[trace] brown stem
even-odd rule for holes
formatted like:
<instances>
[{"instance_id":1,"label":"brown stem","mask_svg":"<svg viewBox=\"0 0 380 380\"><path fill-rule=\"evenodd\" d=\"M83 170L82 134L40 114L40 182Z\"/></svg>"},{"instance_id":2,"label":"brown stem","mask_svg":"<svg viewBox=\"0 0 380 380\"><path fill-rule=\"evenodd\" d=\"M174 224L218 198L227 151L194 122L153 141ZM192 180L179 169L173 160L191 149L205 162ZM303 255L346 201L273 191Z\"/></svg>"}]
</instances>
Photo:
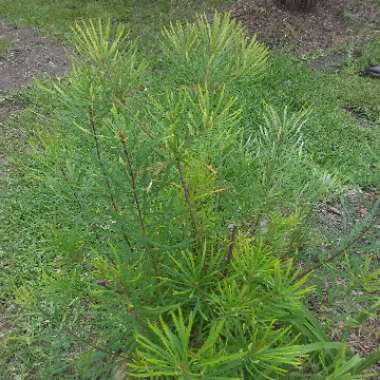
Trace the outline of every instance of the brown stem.
<instances>
[{"instance_id":1,"label":"brown stem","mask_svg":"<svg viewBox=\"0 0 380 380\"><path fill-rule=\"evenodd\" d=\"M101 169L106 186L108 190L113 211L119 214L119 208L117 204L116 200L113 194L112 188L111 181L108 175L105 167L102 160L101 153L100 145L98 139L96 127L96 120L95 113L92 102L90 102L89 109L89 116L91 129L95 144L98 163ZM121 234L129 247L131 251L133 251L133 247L129 238L127 234L124 232Z\"/></svg>"},{"instance_id":2,"label":"brown stem","mask_svg":"<svg viewBox=\"0 0 380 380\"><path fill-rule=\"evenodd\" d=\"M175 159L177 169L179 176L184 197L190 213L192 227L195 240L198 246L199 251L203 250L202 249L202 241L203 241L201 232L198 223L195 208L193 204L191 199L189 187L184 174L182 164L179 158L177 156Z\"/></svg>"},{"instance_id":3,"label":"brown stem","mask_svg":"<svg viewBox=\"0 0 380 380\"><path fill-rule=\"evenodd\" d=\"M181 162L177 154L175 157L176 167L180 178L181 186L184 196L187 205L189 209L194 237L200 251L202 250L202 235L198 226L198 224L195 209L192 203L190 194L189 187L185 178ZM153 135L145 128L141 126L142 129L146 136L152 140L154 139Z\"/></svg>"},{"instance_id":4,"label":"brown stem","mask_svg":"<svg viewBox=\"0 0 380 380\"><path fill-rule=\"evenodd\" d=\"M124 157L127 167L128 174L130 178L134 203L137 212L138 218L144 241L145 246L151 259L151 260L155 274L158 275L158 270L156 258L153 249L152 245L148 241L144 217L140 204L137 188L136 174L133 165L129 152L125 133L123 129L119 129L119 138L123 148Z\"/></svg>"}]
</instances>

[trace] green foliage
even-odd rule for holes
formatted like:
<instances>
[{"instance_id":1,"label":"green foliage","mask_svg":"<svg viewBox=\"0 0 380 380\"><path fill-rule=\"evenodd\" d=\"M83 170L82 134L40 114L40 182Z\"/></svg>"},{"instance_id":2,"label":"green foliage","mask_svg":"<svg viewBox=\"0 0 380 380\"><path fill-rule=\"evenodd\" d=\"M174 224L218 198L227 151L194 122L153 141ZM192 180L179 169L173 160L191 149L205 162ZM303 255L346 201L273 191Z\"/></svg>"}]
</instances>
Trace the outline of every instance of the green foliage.
<instances>
[{"instance_id":1,"label":"green foliage","mask_svg":"<svg viewBox=\"0 0 380 380\"><path fill-rule=\"evenodd\" d=\"M77 22L74 28L75 36L73 43L77 52L83 57L85 56L89 58L100 67L116 60L119 54L119 47L122 40L126 38L125 28L120 23L115 31L111 26L111 22L109 19L105 24L100 19L96 20L91 20L86 22Z\"/></svg>"},{"instance_id":2,"label":"green foliage","mask_svg":"<svg viewBox=\"0 0 380 380\"><path fill-rule=\"evenodd\" d=\"M18 292L18 300L36 313L45 315L65 333L86 344L107 355L78 355L78 372L84 378L91 378L92 361L112 359L117 352L124 363L124 373L143 378L268 379L287 378L302 370L333 379L336 373L353 373L371 364L343 352L342 345L328 342L323 328L305 307L305 297L313 291L292 261L307 237L303 220L314 202L325 193L338 190L337 182L315 163L304 147L303 130L309 118L305 113L276 112L274 108L266 107L260 122L255 123L244 118L244 102L236 90L238 85L260 83L266 70L267 51L263 46L243 36L241 27L227 16L216 15L212 26L203 15L195 24L175 25L163 32L162 50L171 72L152 75L147 63L138 57L135 45L128 40L122 28L95 21L75 25L74 41L81 59L74 59L73 71L65 82L39 87L45 94L57 100L57 107L36 131L29 164L31 180L38 184L35 193L46 200L45 207L54 211L54 220L41 228L45 250L51 259L36 288L22 287ZM197 62L195 54L199 49L204 52Z\"/></svg>"},{"instance_id":3,"label":"green foliage","mask_svg":"<svg viewBox=\"0 0 380 380\"><path fill-rule=\"evenodd\" d=\"M201 346L197 348L195 352L190 352L194 320L192 314L189 315L187 326L180 310L178 316L174 313L171 313L172 323L175 329L174 333L161 317L159 326L151 324L149 326L157 340L157 344L142 335L137 335L137 342L141 350L137 350L136 361L130 365L134 377L153 378L162 376L179 379L193 379L197 378L208 379L237 379L237 377L229 377L224 375L233 369L244 355L243 353L227 354L218 350L218 342L220 339L220 335L223 330L223 321L211 326L209 334Z\"/></svg>"},{"instance_id":4,"label":"green foliage","mask_svg":"<svg viewBox=\"0 0 380 380\"><path fill-rule=\"evenodd\" d=\"M375 172L366 170L378 162L376 133L362 130L341 108L348 105L361 106L372 118L378 110L378 88L372 83L359 82L355 77L321 77L282 55L271 56L269 65L265 47L243 36L241 27L222 15L211 26L203 16L197 23L168 26L157 43L159 24L171 18L173 2L160 1L131 7L128 1L81 2L72 7L72 1L50 2L0 2L3 8L42 26L67 30L67 22L77 17L112 15L112 22L77 23L72 41L80 53L70 77L54 86L48 83L35 92L43 114L23 121L29 130L32 125L34 152L21 163L20 182L13 184L14 194L0 195L5 213L0 212L5 239L1 279L7 294L17 289L17 301L23 304L23 314L17 309L19 336L10 333L0 351L7 378L26 372L28 378L106 379L131 373L141 376L220 378L294 378L339 379L360 378L359 372L378 360L377 352L364 360L328 340L326 331L303 304L313 290L299 277L291 258L310 244L309 209L328 192L340 190L340 182L374 183ZM345 271L355 280L355 288L363 284L367 290L377 289L376 273L359 263ZM134 36L141 37L144 54L154 47L147 65L123 28L114 26L114 20L128 20ZM355 324L376 311L376 304L351 321ZM332 270L334 289L337 270Z\"/></svg>"},{"instance_id":5,"label":"green foliage","mask_svg":"<svg viewBox=\"0 0 380 380\"><path fill-rule=\"evenodd\" d=\"M267 51L265 47L257 42L255 37L251 39L244 36L242 26L238 24L236 20L231 19L227 14L223 15L216 13L213 18L212 24L208 22L206 16L202 16L192 24L188 23L183 25L179 22L163 30L163 37L161 42L164 59L168 62L167 67L171 67L176 83L189 86L206 83L213 86L228 85L237 80L241 80L250 77L259 77L264 73ZM231 57L236 57L232 61Z\"/></svg>"},{"instance_id":6,"label":"green foliage","mask_svg":"<svg viewBox=\"0 0 380 380\"><path fill-rule=\"evenodd\" d=\"M260 106L262 102L268 103L277 110L286 104L290 113L301 110L309 111L307 125L303 130L304 149L318 166L311 170L317 170L323 177L323 172L327 170L327 175L351 187L376 185L377 171L371 168L379 162L368 153L368 145L373 151L378 152L379 140L380 135L377 128L380 111L378 97L380 82L358 76L357 73L362 66L351 67L344 70L338 75L325 74L312 70L293 58L282 54L272 54L271 64L267 75L254 88L250 86L239 88L244 113L251 121L262 122L262 110L266 108L266 104ZM349 110L359 111L361 115L371 122L372 128L366 128L361 125L361 120L355 113Z\"/></svg>"}]
</instances>

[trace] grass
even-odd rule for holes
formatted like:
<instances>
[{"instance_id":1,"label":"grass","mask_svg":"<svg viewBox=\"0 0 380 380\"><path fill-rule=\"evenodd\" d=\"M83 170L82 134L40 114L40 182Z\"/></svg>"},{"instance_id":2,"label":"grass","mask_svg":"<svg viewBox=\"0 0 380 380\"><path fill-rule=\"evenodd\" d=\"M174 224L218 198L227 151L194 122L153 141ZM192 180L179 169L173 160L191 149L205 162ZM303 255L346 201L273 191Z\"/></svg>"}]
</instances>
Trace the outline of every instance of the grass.
<instances>
[{"instance_id":1,"label":"grass","mask_svg":"<svg viewBox=\"0 0 380 380\"><path fill-rule=\"evenodd\" d=\"M372 80L360 78L356 73L356 67L351 67L338 75L325 75L308 69L303 65L283 55L275 55L272 64L271 73L260 90L247 94L247 106L257 104L254 100L255 93L264 97L264 101L280 106L287 103L293 110L302 109L311 109L311 115L308 127L305 133L307 140L306 146L317 162L332 173L338 173L344 182L354 185L368 186L377 174L369 169L373 163L368 155L368 145L375 149L379 142L378 127L380 111L378 100L379 83ZM373 128L369 129L362 128L349 109L360 110L364 116L373 121Z\"/></svg>"},{"instance_id":2,"label":"grass","mask_svg":"<svg viewBox=\"0 0 380 380\"><path fill-rule=\"evenodd\" d=\"M62 38L71 33L71 28L75 20L83 20L91 18L111 18L114 23L120 22L127 24L130 30L132 38L140 40L140 44L145 51L155 51L156 43L161 26L172 20L194 17L196 12L202 12L211 10L215 7L228 3L229 0L194 0L159 0L155 1L143 0L137 2L133 0L112 0L108 1L86 0L81 1L65 0L61 1L27 0L18 0L11 2L4 0L0 0L0 15L18 24L37 27L43 32Z\"/></svg>"},{"instance_id":3,"label":"grass","mask_svg":"<svg viewBox=\"0 0 380 380\"><path fill-rule=\"evenodd\" d=\"M5 56L12 47L14 45L11 42L4 38L0 37L0 57Z\"/></svg>"},{"instance_id":4,"label":"grass","mask_svg":"<svg viewBox=\"0 0 380 380\"><path fill-rule=\"evenodd\" d=\"M15 291L27 283L38 289L46 271L59 270L60 265L45 233L51 226L52 221L62 219L59 201L34 196L41 193L38 170L29 171L34 165L21 156L28 141L34 134L32 126L43 124L44 116L36 117L32 111L27 110L19 119L7 122L2 131L0 150L13 157L12 174L0 177L0 184L7 190L0 192L0 277L2 318L0 322L0 374L3 379L93 379L97 375L105 379L109 378L107 358L98 353L98 360L86 357L88 349L85 343L74 339L59 325L31 309L14 306L29 296ZM334 175L343 188L376 187L379 183L378 159L371 154L369 150L379 153L380 139L380 82L358 77L357 72L364 64L377 62L380 57L378 47L369 44L347 62L340 74L322 74L312 70L293 58L279 53L274 53L270 59L271 67L263 81L258 86L239 89L248 128L259 121L267 102L280 109L286 104L292 112L306 109L311 111L305 134L306 148L312 157L316 168ZM195 12L217 5L217 1L125 1L74 1L0 0L1 15L19 24L38 26L45 33L63 37L69 35L73 20L97 17L111 17L114 21L128 23L132 37L137 37L140 49L150 61L155 70L162 69L157 51L156 42L160 27L173 19L194 18ZM352 257L348 254L338 266L327 266L317 279L318 288L326 291L330 308L324 316L328 323L335 323L355 314L358 307L366 307L366 303L376 298L376 294L364 294L353 302L352 291L358 288L353 279L361 274L365 255ZM54 103L34 88L21 96L28 100L31 110L38 106L43 115L53 111ZM74 304L60 320L66 319L75 326ZM361 128L357 115L370 121L371 128ZM338 272L341 282L347 283L348 287L335 287ZM334 229L326 239L336 240ZM50 313L55 315L54 305L47 305ZM78 368L76 363L79 358L86 364ZM82 325L84 336L92 334ZM376 242L377 234L367 238ZM376 259L376 250L368 252ZM338 299L343 299L342 303L334 306ZM68 236L68 243L76 238ZM86 250L82 245L78 250Z\"/></svg>"}]
</instances>

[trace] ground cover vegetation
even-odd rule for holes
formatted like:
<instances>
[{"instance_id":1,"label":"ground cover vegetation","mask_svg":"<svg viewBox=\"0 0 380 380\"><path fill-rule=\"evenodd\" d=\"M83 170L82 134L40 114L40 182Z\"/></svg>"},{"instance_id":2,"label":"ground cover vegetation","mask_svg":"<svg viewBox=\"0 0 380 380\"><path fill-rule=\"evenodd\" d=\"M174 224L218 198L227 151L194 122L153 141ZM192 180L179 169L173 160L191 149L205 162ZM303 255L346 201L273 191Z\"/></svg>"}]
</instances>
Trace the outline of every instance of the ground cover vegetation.
<instances>
[{"instance_id":1,"label":"ground cover vegetation","mask_svg":"<svg viewBox=\"0 0 380 380\"><path fill-rule=\"evenodd\" d=\"M14 155L12 174L0 177L7 190L1 195L2 299L4 336L1 346L4 378L76 378L281 379L359 379L378 359L378 352L360 358L343 342L353 328L377 312L379 284L376 262L378 247L378 203L375 196L358 222L346 194L347 188L370 188L374 195L379 185L379 89L369 80L351 75L362 63L374 59L377 49L364 47L361 56L347 63L339 77L319 74L282 54L271 54L263 44L246 37L241 27L227 16L215 15L212 25L204 15L192 23L175 23L164 28L148 51L138 46L119 23L95 20L76 23L70 37L74 52L72 71L65 80L41 82L21 96L33 110L8 123L1 143L4 150L23 150L22 156ZM342 231L320 225L316 206L326 199L341 199ZM320 313L326 294L330 304L341 298L340 310L332 308ZM343 321L338 338L333 341L331 330ZM346 284L325 290L341 276ZM360 127L357 119L369 121L370 128Z\"/></svg>"},{"instance_id":2,"label":"ground cover vegetation","mask_svg":"<svg viewBox=\"0 0 380 380\"><path fill-rule=\"evenodd\" d=\"M0 56L1 56L5 55L8 51L10 49L11 45L6 39L2 38L0 38Z\"/></svg>"}]
</instances>

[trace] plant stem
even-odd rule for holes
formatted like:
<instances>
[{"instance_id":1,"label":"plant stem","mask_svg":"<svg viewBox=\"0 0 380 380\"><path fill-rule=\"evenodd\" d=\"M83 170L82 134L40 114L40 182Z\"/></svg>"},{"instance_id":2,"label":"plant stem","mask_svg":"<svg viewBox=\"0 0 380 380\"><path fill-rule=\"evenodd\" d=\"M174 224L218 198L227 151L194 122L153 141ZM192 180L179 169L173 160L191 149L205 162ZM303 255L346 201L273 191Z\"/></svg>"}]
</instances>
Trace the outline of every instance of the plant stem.
<instances>
[{"instance_id":1,"label":"plant stem","mask_svg":"<svg viewBox=\"0 0 380 380\"><path fill-rule=\"evenodd\" d=\"M116 212L120 212L118 207L112 191L111 181L108 176L104 165L101 156L100 144L99 143L96 128L96 121L95 114L92 102L91 103L89 107L90 125L91 127L92 135L94 139L96 149L96 153L99 165L101 168L105 182L110 198L113 210Z\"/></svg>"},{"instance_id":2,"label":"plant stem","mask_svg":"<svg viewBox=\"0 0 380 380\"><path fill-rule=\"evenodd\" d=\"M191 199L189 187L184 174L182 164L178 156L176 156L175 159L176 166L179 176L184 197L190 213L191 221L194 237L200 252L202 249L202 243L203 239L202 236L197 219L195 208L193 204Z\"/></svg>"},{"instance_id":3,"label":"plant stem","mask_svg":"<svg viewBox=\"0 0 380 380\"><path fill-rule=\"evenodd\" d=\"M70 181L64 169L61 166L60 170L64 179L70 188L71 192L72 192L76 202L80 210L81 208L82 210L82 206L78 196L76 192L72 186L71 187Z\"/></svg>"},{"instance_id":4,"label":"plant stem","mask_svg":"<svg viewBox=\"0 0 380 380\"><path fill-rule=\"evenodd\" d=\"M233 224L232 224L230 225L229 226L230 232L228 248L226 258L225 257L226 263L226 267L224 273L225 278L228 274L229 270L228 268L233 256L233 250L236 242L236 238L238 229L237 225Z\"/></svg>"},{"instance_id":5,"label":"plant stem","mask_svg":"<svg viewBox=\"0 0 380 380\"><path fill-rule=\"evenodd\" d=\"M89 116L91 129L95 144L96 152L98 163L101 169L106 186L108 190L113 211L119 214L120 211L115 198L113 194L112 188L112 184L102 160L100 145L98 139L96 125L96 120L95 113L92 100L89 106ZM131 251L133 251L133 247L129 238L127 234L123 231L122 235L124 239L129 247Z\"/></svg>"},{"instance_id":6,"label":"plant stem","mask_svg":"<svg viewBox=\"0 0 380 380\"><path fill-rule=\"evenodd\" d=\"M156 258L152 246L148 241L146 230L145 222L143 213L141 209L137 188L136 174L134 170L132 160L129 152L125 133L123 129L119 129L119 138L122 145L123 149L124 156L127 167L128 174L130 178L134 203L137 212L138 218L144 241L145 246L151 259L151 260L155 274L158 276L158 268Z\"/></svg>"}]
</instances>

